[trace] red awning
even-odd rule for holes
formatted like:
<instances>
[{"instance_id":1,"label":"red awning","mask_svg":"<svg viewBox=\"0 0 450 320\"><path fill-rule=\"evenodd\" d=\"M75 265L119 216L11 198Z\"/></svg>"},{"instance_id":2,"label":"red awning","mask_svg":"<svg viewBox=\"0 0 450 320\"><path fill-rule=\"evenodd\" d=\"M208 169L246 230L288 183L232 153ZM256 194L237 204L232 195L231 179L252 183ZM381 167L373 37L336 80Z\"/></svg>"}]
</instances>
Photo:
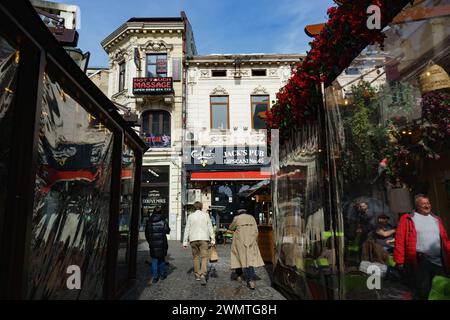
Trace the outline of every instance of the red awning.
<instances>
[{"instance_id":1,"label":"red awning","mask_svg":"<svg viewBox=\"0 0 450 320\"><path fill-rule=\"evenodd\" d=\"M264 171L235 171L231 172L193 172L191 175L191 181L220 181L241 180L262 180L271 179L271 173Z\"/></svg>"}]
</instances>

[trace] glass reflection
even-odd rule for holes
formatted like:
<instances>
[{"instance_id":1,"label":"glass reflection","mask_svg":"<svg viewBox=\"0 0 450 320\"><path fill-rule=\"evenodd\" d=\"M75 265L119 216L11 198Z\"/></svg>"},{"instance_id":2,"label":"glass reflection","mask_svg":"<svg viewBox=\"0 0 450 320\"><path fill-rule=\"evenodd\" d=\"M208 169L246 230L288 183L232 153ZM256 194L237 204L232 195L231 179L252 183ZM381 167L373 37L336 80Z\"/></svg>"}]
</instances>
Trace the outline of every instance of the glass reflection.
<instances>
[{"instance_id":1,"label":"glass reflection","mask_svg":"<svg viewBox=\"0 0 450 320\"><path fill-rule=\"evenodd\" d=\"M275 270L275 281L299 298L380 299L431 299L450 299L447 289L450 285L450 245L446 233L450 231L450 51L449 47L450 20L439 13L416 19L423 9L446 5L448 1L425 0L406 7L402 18L385 30L386 39L383 49L370 46L359 55L348 68L359 72L343 72L325 92L325 121L318 130L326 133L326 152L329 163L323 162L317 152L313 153L316 169L306 168L305 146L309 140L304 137L305 133L293 133L289 142L280 149L280 169L274 182L274 208L276 219L277 264ZM309 180L318 188L311 193L314 200L308 197ZM423 232L425 223L419 219L428 219L433 231ZM424 234L434 239L429 247L423 238ZM304 181L296 182L295 172L304 175Z\"/></svg>"},{"instance_id":2,"label":"glass reflection","mask_svg":"<svg viewBox=\"0 0 450 320\"><path fill-rule=\"evenodd\" d=\"M280 165L280 169L274 181L274 204L276 244L276 262L275 273L276 281L288 288L293 293L302 299L323 299L327 297L328 283L328 278L336 272L336 256L332 244L335 233L329 229L325 220L325 213L322 178L324 177L321 151L319 147L319 124L308 124L299 132L295 133L296 146L285 146L281 153L286 155Z\"/></svg>"},{"instance_id":3,"label":"glass reflection","mask_svg":"<svg viewBox=\"0 0 450 320\"><path fill-rule=\"evenodd\" d=\"M36 178L36 184L28 281L28 299L98 299L103 297L103 289L105 270L109 215L111 164L113 134L98 120L73 99L73 94L67 90L53 74L49 69L44 76L41 120L38 149L38 168ZM77 281L68 280L68 269L71 265L80 271L80 290L69 290L68 283L77 286Z\"/></svg>"},{"instance_id":4,"label":"glass reflection","mask_svg":"<svg viewBox=\"0 0 450 320\"><path fill-rule=\"evenodd\" d=\"M17 72L19 61L19 52L14 49L4 38L0 36L0 237L1 235L4 223L3 221L5 213L7 190L7 180L10 162L11 144L12 139L13 119L14 110L12 107L12 103L16 87Z\"/></svg>"},{"instance_id":5,"label":"glass reflection","mask_svg":"<svg viewBox=\"0 0 450 320\"><path fill-rule=\"evenodd\" d=\"M124 143L123 147L122 160L121 189L121 204L119 216L118 251L116 277L116 282L119 287L122 283L128 279L129 265L131 226L131 222L133 203L134 182L135 168L136 161L134 151Z\"/></svg>"},{"instance_id":6,"label":"glass reflection","mask_svg":"<svg viewBox=\"0 0 450 320\"><path fill-rule=\"evenodd\" d=\"M342 272L345 299L431 299L435 296L446 296L439 290L450 282L450 268L442 262L450 253L446 236L438 229L439 224L448 231L450 200L448 173L450 169L450 135L448 130L450 121L450 80L449 47L450 21L441 17L433 17L419 21L395 24L387 30L384 51L374 48L363 51L355 61L382 59L378 80L361 76L345 88L346 104L342 99L342 84L337 81L326 92L329 137L340 137L330 141L332 163L337 173L333 179L338 186L336 200L338 214L343 218L345 249L345 268ZM417 211L418 201L427 201L431 206L433 216L427 216L436 226L435 231L427 231L427 237L434 234L437 246L442 247L440 253L424 249L421 237L423 225L419 220L425 216ZM367 280L374 270L380 273L380 287L373 291L367 285ZM424 1L415 8L434 6L433 1ZM411 232L417 233L417 238L413 244ZM424 194L428 198L416 198L417 194ZM405 233L406 225L410 231Z\"/></svg>"}]
</instances>

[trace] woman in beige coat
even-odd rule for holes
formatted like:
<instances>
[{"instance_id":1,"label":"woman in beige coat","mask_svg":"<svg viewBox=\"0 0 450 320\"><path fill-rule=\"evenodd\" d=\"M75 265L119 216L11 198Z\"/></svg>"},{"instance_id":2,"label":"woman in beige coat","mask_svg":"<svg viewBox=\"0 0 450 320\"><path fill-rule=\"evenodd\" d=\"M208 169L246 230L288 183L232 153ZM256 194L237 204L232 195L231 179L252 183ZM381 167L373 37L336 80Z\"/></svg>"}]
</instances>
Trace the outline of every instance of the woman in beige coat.
<instances>
[{"instance_id":1,"label":"woman in beige coat","mask_svg":"<svg viewBox=\"0 0 450 320\"><path fill-rule=\"evenodd\" d=\"M259 250L258 243L258 229L256 221L254 217L248 214L246 210L241 206L237 215L229 227L229 231L234 232L231 253L231 268L236 270L237 275L242 279L242 274L250 289L255 290L255 272L254 268L265 266Z\"/></svg>"}]
</instances>

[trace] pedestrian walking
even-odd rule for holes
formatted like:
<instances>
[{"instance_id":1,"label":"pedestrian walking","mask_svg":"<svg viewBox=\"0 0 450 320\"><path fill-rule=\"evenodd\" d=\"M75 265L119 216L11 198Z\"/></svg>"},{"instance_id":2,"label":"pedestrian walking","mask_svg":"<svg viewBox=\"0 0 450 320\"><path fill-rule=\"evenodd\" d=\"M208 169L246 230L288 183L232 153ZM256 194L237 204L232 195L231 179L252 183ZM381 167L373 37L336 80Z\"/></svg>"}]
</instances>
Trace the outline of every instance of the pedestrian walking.
<instances>
[{"instance_id":1,"label":"pedestrian walking","mask_svg":"<svg viewBox=\"0 0 450 320\"><path fill-rule=\"evenodd\" d=\"M188 218L185 230L183 242L183 247L187 248L189 243L190 244L192 251L194 267L194 273L196 281L200 281L201 285L205 286L207 283L206 277L207 273L207 267L209 256L209 249L210 245L215 245L215 236L211 220L209 214L203 211L203 203L197 202L193 205L196 211L190 214Z\"/></svg>"},{"instance_id":2,"label":"pedestrian walking","mask_svg":"<svg viewBox=\"0 0 450 320\"><path fill-rule=\"evenodd\" d=\"M168 248L167 234L171 232L167 221L162 212L161 207L156 207L147 221L145 232L146 239L149 244L150 250L150 255L152 259L151 265L152 283L156 283L160 280L164 280L167 276L165 256L167 256Z\"/></svg>"},{"instance_id":3,"label":"pedestrian walking","mask_svg":"<svg viewBox=\"0 0 450 320\"><path fill-rule=\"evenodd\" d=\"M235 269L235 271L238 276L238 280L244 279L251 290L255 289L255 281L256 276L254 268L261 267L265 265L261 256L258 244L258 229L256 220L252 215L248 214L244 205L241 205L237 212L237 214L229 227L229 231L233 233L233 238L231 250L231 269Z\"/></svg>"}]
</instances>

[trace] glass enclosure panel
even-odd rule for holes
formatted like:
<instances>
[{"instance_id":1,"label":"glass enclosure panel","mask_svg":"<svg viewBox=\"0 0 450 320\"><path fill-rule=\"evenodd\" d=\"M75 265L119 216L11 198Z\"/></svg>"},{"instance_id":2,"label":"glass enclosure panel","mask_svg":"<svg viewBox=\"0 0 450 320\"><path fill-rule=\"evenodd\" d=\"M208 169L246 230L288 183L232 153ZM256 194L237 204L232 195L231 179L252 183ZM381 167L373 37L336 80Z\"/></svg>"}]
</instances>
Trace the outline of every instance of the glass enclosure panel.
<instances>
[{"instance_id":1,"label":"glass enclosure panel","mask_svg":"<svg viewBox=\"0 0 450 320\"><path fill-rule=\"evenodd\" d=\"M132 212L133 204L134 182L136 162L134 151L124 143L122 153L121 189L121 202L119 216L118 245L117 267L116 272L116 282L118 287L127 280L129 275L129 263L131 228L132 215L135 213Z\"/></svg>"},{"instance_id":2,"label":"glass enclosure panel","mask_svg":"<svg viewBox=\"0 0 450 320\"><path fill-rule=\"evenodd\" d=\"M293 134L297 146L284 146L281 150L280 168L273 182L273 196L275 221L274 225L276 244L276 259L275 276L277 282L302 299L319 299L334 298L333 290L338 270L336 251L334 241L335 237L340 235L333 230L331 215L324 196L325 188L323 180L326 176L324 170L323 151L320 147L320 132L318 122L304 126L302 130Z\"/></svg>"},{"instance_id":3,"label":"glass enclosure panel","mask_svg":"<svg viewBox=\"0 0 450 320\"><path fill-rule=\"evenodd\" d=\"M7 192L7 181L10 163L11 145L13 130L13 122L14 110L12 106L13 99L15 95L18 65L19 64L20 54L9 42L0 35L0 238L1 240L2 230L4 226L4 221Z\"/></svg>"},{"instance_id":4,"label":"glass enclosure panel","mask_svg":"<svg viewBox=\"0 0 450 320\"><path fill-rule=\"evenodd\" d=\"M30 259L28 275L28 299L98 299L103 298L110 205L110 192L113 144L113 134L103 125L101 120L91 114L74 98L78 92L71 92L63 83L64 79L58 78L50 65L44 74L42 108L38 149L38 163L36 179L34 210L32 224ZM78 290L69 290L78 287L78 280L82 281Z\"/></svg>"},{"instance_id":5,"label":"glass enclosure panel","mask_svg":"<svg viewBox=\"0 0 450 320\"><path fill-rule=\"evenodd\" d=\"M440 218L448 233L450 226L450 79L450 20L437 14L426 19L393 24L387 29L384 49L369 47L356 58L352 66L362 71L351 81L342 81L343 74L326 91L328 129L332 164L337 174L332 177L336 188L336 209L341 216L344 227L345 256L344 282L345 298L350 299L426 299L430 298L433 277L445 273L445 256L449 255L450 247L440 236L438 227ZM420 217L424 217L415 204L419 193L427 196L435 217L429 216L435 228L433 243L424 244L420 234ZM367 280L374 270L381 274L381 286L376 290L368 289ZM424 1L410 9L412 13L424 7L449 4L449 1L431 1ZM402 228L408 220L415 222L407 228L418 230L418 240L412 244L411 233L406 234ZM375 60L381 63L361 63Z\"/></svg>"}]
</instances>

